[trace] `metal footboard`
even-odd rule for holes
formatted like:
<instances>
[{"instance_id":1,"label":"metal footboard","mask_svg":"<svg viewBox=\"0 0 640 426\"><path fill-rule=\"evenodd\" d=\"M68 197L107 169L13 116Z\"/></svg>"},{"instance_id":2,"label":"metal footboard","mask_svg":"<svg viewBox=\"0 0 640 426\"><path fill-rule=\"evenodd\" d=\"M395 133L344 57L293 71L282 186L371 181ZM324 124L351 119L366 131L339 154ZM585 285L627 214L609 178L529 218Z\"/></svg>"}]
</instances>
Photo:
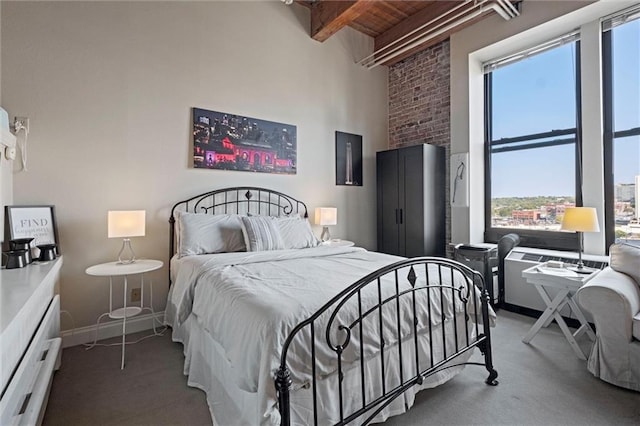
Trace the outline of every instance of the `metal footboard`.
<instances>
[{"instance_id":1,"label":"metal footboard","mask_svg":"<svg viewBox=\"0 0 640 426\"><path fill-rule=\"evenodd\" d=\"M330 354L336 380L323 386L336 385L327 394L335 395L339 412L331 423L339 425L350 423L368 424L399 396L414 386L423 384L425 380L436 373L458 365L484 365L489 373L486 384L497 385L497 371L493 368L489 316L489 297L481 274L458 262L442 258L423 257L404 260L384 267L364 277L344 290L307 319L296 326L287 337L282 349L279 369L274 377L282 426L289 426L292 420L290 402L292 384L296 381L296 390L302 379L299 373L291 370L287 359L296 351L304 355L308 369L304 374L312 396L313 424L327 424L327 419L320 413L319 394L319 382L327 376L326 365L318 362L318 353ZM484 357L484 363L457 362L456 358L478 346ZM352 388L345 396L344 381L346 372L357 379L359 368L360 394L354 397ZM366 374L365 362L379 358L376 374ZM397 354L398 363L388 365L384 357ZM446 343L452 336L455 344ZM345 403L348 396L350 403Z\"/></svg>"}]
</instances>

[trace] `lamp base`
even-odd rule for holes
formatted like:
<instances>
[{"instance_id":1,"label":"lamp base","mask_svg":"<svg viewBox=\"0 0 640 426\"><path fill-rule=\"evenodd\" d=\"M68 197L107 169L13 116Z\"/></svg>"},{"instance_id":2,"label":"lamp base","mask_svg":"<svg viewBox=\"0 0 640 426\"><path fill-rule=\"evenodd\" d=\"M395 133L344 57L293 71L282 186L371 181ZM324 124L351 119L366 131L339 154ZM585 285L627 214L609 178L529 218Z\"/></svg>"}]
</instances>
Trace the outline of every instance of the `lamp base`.
<instances>
[{"instance_id":1,"label":"lamp base","mask_svg":"<svg viewBox=\"0 0 640 426\"><path fill-rule=\"evenodd\" d=\"M135 253L132 248L131 243L129 238L123 239L123 244L121 249L118 254L118 260L115 264L123 265L135 263L136 260ZM128 249L129 253L128 257L123 259L123 252Z\"/></svg>"},{"instance_id":2,"label":"lamp base","mask_svg":"<svg viewBox=\"0 0 640 426\"><path fill-rule=\"evenodd\" d=\"M565 269L581 274L588 275L593 273L599 271L599 269L592 268L578 265L569 265L565 267Z\"/></svg>"},{"instance_id":3,"label":"lamp base","mask_svg":"<svg viewBox=\"0 0 640 426\"><path fill-rule=\"evenodd\" d=\"M323 226L323 229L320 238L322 242L326 242L332 239L331 238L331 237L328 226Z\"/></svg>"},{"instance_id":4,"label":"lamp base","mask_svg":"<svg viewBox=\"0 0 640 426\"><path fill-rule=\"evenodd\" d=\"M578 232L579 245L578 258L578 263L575 265L567 265L566 269L580 274L589 275L598 270L596 269L585 267L582 259L583 245L583 232Z\"/></svg>"}]
</instances>

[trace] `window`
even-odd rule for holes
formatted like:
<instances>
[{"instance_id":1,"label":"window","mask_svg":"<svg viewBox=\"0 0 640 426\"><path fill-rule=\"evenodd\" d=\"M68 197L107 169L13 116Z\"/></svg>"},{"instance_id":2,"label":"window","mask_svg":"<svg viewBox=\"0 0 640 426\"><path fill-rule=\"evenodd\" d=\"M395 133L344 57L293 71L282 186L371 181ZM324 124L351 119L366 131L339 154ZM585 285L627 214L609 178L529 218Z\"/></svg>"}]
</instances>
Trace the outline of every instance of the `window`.
<instances>
[{"instance_id":1,"label":"window","mask_svg":"<svg viewBox=\"0 0 640 426\"><path fill-rule=\"evenodd\" d=\"M640 21L640 7L636 7L603 21L603 87L604 109L605 187L605 227L607 246L615 242L623 241L640 246L640 209L638 205L640 188Z\"/></svg>"},{"instance_id":2,"label":"window","mask_svg":"<svg viewBox=\"0 0 640 426\"><path fill-rule=\"evenodd\" d=\"M579 42L575 33L541 46L485 65L485 143L486 147L485 184L485 241L496 242L504 234L515 232L521 236L522 245L555 249L575 249L579 246L575 233L559 232L565 207L581 205L580 185L579 64Z\"/></svg>"}]
</instances>

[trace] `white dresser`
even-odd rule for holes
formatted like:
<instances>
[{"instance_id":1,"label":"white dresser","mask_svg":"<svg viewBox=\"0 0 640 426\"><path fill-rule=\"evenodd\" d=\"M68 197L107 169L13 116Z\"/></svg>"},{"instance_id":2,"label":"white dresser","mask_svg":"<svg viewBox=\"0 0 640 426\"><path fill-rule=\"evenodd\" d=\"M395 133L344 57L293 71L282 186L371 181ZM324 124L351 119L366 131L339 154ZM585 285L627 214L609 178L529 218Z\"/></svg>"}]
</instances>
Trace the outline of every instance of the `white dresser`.
<instances>
[{"instance_id":1,"label":"white dresser","mask_svg":"<svg viewBox=\"0 0 640 426\"><path fill-rule=\"evenodd\" d=\"M0 271L0 376L2 393L0 400L0 425L31 425L40 424L44 413L54 370L59 369L61 354L60 321L60 304L58 290L60 271L63 260L61 256L56 260L44 263L34 263L23 268Z\"/></svg>"}]
</instances>

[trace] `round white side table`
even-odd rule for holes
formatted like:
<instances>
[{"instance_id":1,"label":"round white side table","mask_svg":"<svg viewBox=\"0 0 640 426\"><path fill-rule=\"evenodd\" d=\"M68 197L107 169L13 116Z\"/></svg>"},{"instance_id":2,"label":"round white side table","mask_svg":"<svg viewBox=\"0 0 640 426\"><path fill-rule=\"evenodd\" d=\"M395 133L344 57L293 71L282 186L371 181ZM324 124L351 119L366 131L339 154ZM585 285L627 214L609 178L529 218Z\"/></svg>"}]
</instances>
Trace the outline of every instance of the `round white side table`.
<instances>
[{"instance_id":1,"label":"round white side table","mask_svg":"<svg viewBox=\"0 0 640 426\"><path fill-rule=\"evenodd\" d=\"M355 245L356 244L352 241L339 239L333 239L320 243L320 245L334 247L350 247Z\"/></svg>"},{"instance_id":2,"label":"round white side table","mask_svg":"<svg viewBox=\"0 0 640 426\"><path fill-rule=\"evenodd\" d=\"M93 341L95 346L101 319L106 316L113 319L122 319L122 346L121 369L124 369L125 351L126 319L137 315L145 310L149 310L153 315L153 326L154 334L157 334L155 327L155 313L153 309L153 285L149 279L150 302L149 306L144 306L144 274L159 269L163 266L163 262L158 260L142 259L129 264L123 264L116 262L111 262L90 266L85 270L86 274L93 276L105 277L109 277L110 294L109 307L109 311L102 314L98 317L96 328L96 339ZM141 275L141 297L139 306L127 306L128 284L128 276ZM123 277L124 286L123 295L123 308L113 309L113 277Z\"/></svg>"}]
</instances>

